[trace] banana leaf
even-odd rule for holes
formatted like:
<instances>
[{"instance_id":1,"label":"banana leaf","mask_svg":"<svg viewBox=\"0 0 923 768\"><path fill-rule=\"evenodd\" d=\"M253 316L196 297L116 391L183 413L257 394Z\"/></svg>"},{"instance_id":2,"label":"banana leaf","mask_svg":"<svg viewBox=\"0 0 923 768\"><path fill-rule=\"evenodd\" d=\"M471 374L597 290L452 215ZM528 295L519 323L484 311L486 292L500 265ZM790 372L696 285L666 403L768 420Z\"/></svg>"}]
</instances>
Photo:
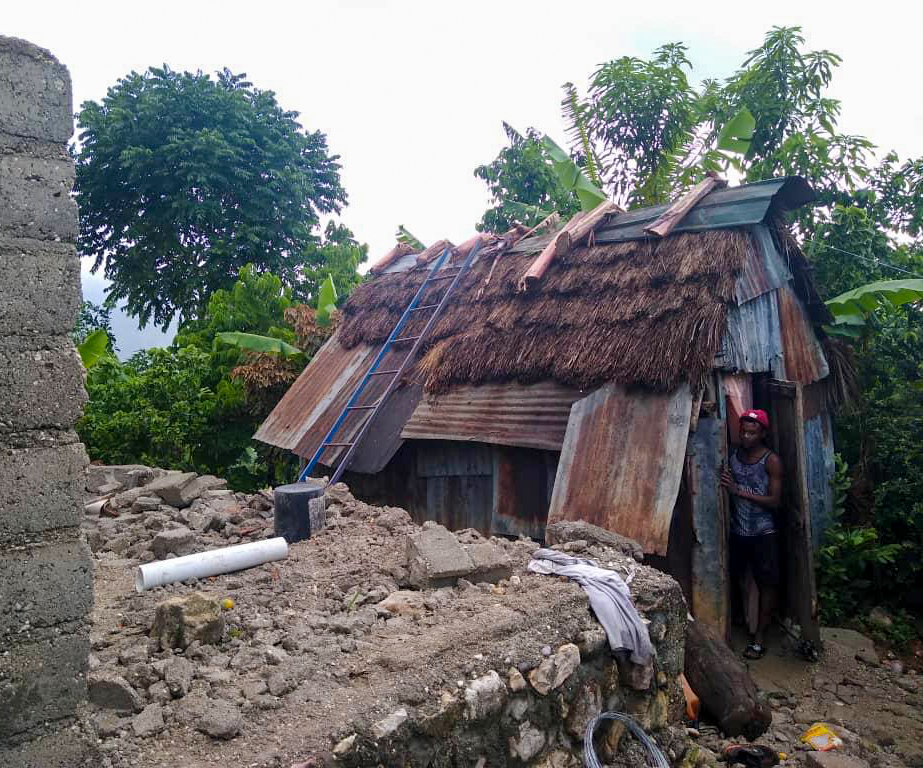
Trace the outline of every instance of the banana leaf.
<instances>
[{"instance_id":1,"label":"banana leaf","mask_svg":"<svg viewBox=\"0 0 923 768\"><path fill-rule=\"evenodd\" d=\"M97 329L88 335L83 342L77 345L77 350L86 369L93 367L101 359L108 354L108 336L105 330L101 329Z\"/></svg>"},{"instance_id":2,"label":"banana leaf","mask_svg":"<svg viewBox=\"0 0 923 768\"><path fill-rule=\"evenodd\" d=\"M403 243L419 251L425 250L425 245L402 225L399 225L395 237L399 243Z\"/></svg>"},{"instance_id":3,"label":"banana leaf","mask_svg":"<svg viewBox=\"0 0 923 768\"><path fill-rule=\"evenodd\" d=\"M896 307L923 299L923 279L903 279L880 281L864 285L839 295L827 301L826 305L836 319L837 324L845 323L847 317L864 318L871 312L886 303Z\"/></svg>"},{"instance_id":4,"label":"banana leaf","mask_svg":"<svg viewBox=\"0 0 923 768\"><path fill-rule=\"evenodd\" d=\"M299 355L302 351L298 348L279 339L266 336L235 331L229 332L220 332L216 335L222 342L239 348L266 354L279 354L287 358Z\"/></svg>"},{"instance_id":5,"label":"banana leaf","mask_svg":"<svg viewBox=\"0 0 923 768\"><path fill-rule=\"evenodd\" d=\"M550 160L552 168L563 186L576 195L583 211L588 212L594 209L602 202L608 199L605 193L592 183L583 172L573 161L566 152L559 147L549 136L543 136L542 145Z\"/></svg>"},{"instance_id":6,"label":"banana leaf","mask_svg":"<svg viewBox=\"0 0 923 768\"><path fill-rule=\"evenodd\" d=\"M743 107L738 112L720 131L717 141L717 148L721 150L744 154L748 151L755 129L755 119L747 107Z\"/></svg>"},{"instance_id":7,"label":"banana leaf","mask_svg":"<svg viewBox=\"0 0 923 768\"><path fill-rule=\"evenodd\" d=\"M315 320L317 325L323 327L329 325L331 313L336 310L337 293L332 278L329 274L327 278L322 284L319 291Z\"/></svg>"}]
</instances>

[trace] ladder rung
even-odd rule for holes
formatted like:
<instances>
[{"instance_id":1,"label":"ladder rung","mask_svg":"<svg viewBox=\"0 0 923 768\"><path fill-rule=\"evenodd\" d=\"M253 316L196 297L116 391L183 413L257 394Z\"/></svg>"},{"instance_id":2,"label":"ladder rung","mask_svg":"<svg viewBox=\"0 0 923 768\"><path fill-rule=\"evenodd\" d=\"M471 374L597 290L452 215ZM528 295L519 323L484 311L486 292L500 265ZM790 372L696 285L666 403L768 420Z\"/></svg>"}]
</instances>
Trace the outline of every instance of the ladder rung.
<instances>
[{"instance_id":1,"label":"ladder rung","mask_svg":"<svg viewBox=\"0 0 923 768\"><path fill-rule=\"evenodd\" d=\"M344 409L348 411L355 410L368 410L376 408L378 405L378 403L372 405L350 406Z\"/></svg>"},{"instance_id":2,"label":"ladder rung","mask_svg":"<svg viewBox=\"0 0 923 768\"><path fill-rule=\"evenodd\" d=\"M369 376L375 376L391 374L395 374L399 373L400 369L389 369L391 370L375 371L370 373Z\"/></svg>"},{"instance_id":3,"label":"ladder rung","mask_svg":"<svg viewBox=\"0 0 923 768\"><path fill-rule=\"evenodd\" d=\"M438 280L451 279L457 277L461 272L455 272L457 273L436 276L427 279L427 282L432 282Z\"/></svg>"},{"instance_id":4,"label":"ladder rung","mask_svg":"<svg viewBox=\"0 0 923 768\"><path fill-rule=\"evenodd\" d=\"M355 443L347 442L342 443L338 442L328 442L323 444L323 447L350 447Z\"/></svg>"},{"instance_id":5,"label":"ladder rung","mask_svg":"<svg viewBox=\"0 0 923 768\"><path fill-rule=\"evenodd\" d=\"M410 310L412 312L420 311L430 309L437 308L440 304L431 304L427 305L416 307Z\"/></svg>"},{"instance_id":6,"label":"ladder rung","mask_svg":"<svg viewBox=\"0 0 923 768\"><path fill-rule=\"evenodd\" d=\"M423 337L419 335L418 336L400 337L402 338L393 339L391 343L393 344L395 343L411 341L415 341Z\"/></svg>"}]
</instances>

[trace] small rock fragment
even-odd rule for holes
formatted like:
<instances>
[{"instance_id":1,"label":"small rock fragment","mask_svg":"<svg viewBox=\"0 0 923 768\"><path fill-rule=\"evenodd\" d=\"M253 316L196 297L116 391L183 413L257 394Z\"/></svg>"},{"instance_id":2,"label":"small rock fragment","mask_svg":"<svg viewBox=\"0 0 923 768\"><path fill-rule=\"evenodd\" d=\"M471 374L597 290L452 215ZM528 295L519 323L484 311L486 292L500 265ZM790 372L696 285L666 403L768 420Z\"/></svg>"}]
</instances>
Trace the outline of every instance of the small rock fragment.
<instances>
[{"instance_id":1,"label":"small rock fragment","mask_svg":"<svg viewBox=\"0 0 923 768\"><path fill-rule=\"evenodd\" d=\"M218 602L199 592L172 597L162 601L156 606L155 616L151 632L151 636L157 639L161 650L188 647L195 639L204 644L213 644L219 642L224 630L224 619Z\"/></svg>"},{"instance_id":2,"label":"small rock fragment","mask_svg":"<svg viewBox=\"0 0 923 768\"><path fill-rule=\"evenodd\" d=\"M111 672L97 670L90 674L88 682L88 692L90 701L100 707L121 712L140 712L143 706L140 696L124 678Z\"/></svg>"},{"instance_id":3,"label":"small rock fragment","mask_svg":"<svg viewBox=\"0 0 923 768\"><path fill-rule=\"evenodd\" d=\"M207 702L207 707L195 726L200 731L214 738L227 740L232 738L240 732L241 718L238 708L229 702L221 700L216 700Z\"/></svg>"},{"instance_id":4,"label":"small rock fragment","mask_svg":"<svg viewBox=\"0 0 923 768\"><path fill-rule=\"evenodd\" d=\"M406 708L400 708L386 717L376 723L372 727L372 732L376 739L386 738L395 732L408 718L408 714Z\"/></svg>"},{"instance_id":5,"label":"small rock fragment","mask_svg":"<svg viewBox=\"0 0 923 768\"><path fill-rule=\"evenodd\" d=\"M496 671L490 670L487 674L472 681L465 690L464 696L466 705L466 717L470 720L481 720L498 713L505 702L507 693L505 685Z\"/></svg>"},{"instance_id":6,"label":"small rock fragment","mask_svg":"<svg viewBox=\"0 0 923 768\"><path fill-rule=\"evenodd\" d=\"M146 706L140 714L136 715L132 722L132 729L135 735L139 737L145 737L154 735L164 730L165 726L162 709L160 705L155 702Z\"/></svg>"}]
</instances>

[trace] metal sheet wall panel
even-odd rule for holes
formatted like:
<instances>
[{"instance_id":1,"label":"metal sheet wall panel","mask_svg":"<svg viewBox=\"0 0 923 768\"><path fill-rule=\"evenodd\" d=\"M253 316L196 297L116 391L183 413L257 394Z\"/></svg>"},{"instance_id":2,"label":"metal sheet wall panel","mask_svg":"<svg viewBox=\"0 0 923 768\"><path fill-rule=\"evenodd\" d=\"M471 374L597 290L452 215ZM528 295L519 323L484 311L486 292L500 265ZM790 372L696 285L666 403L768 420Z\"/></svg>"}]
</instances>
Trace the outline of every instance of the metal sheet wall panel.
<instances>
[{"instance_id":1,"label":"metal sheet wall panel","mask_svg":"<svg viewBox=\"0 0 923 768\"><path fill-rule=\"evenodd\" d=\"M834 449L831 420L828 412L824 411L804 422L806 467L805 471L808 489L811 523L812 546L816 552L819 547L825 530L831 522L833 505L833 491L831 483L835 469Z\"/></svg>"},{"instance_id":2,"label":"metal sheet wall panel","mask_svg":"<svg viewBox=\"0 0 923 768\"><path fill-rule=\"evenodd\" d=\"M552 382L542 382L528 386L512 383L459 387L435 399L425 398L420 401L400 435L406 439L433 439L480 442L557 451L562 445L572 404L586 394Z\"/></svg>"},{"instance_id":3,"label":"metal sheet wall panel","mask_svg":"<svg viewBox=\"0 0 923 768\"><path fill-rule=\"evenodd\" d=\"M777 376L784 376L782 342L779 325L778 291L772 290L737 307L733 306L728 307L726 326L720 350L716 357L715 366L721 369L732 371L743 371L752 373L771 372Z\"/></svg>"},{"instance_id":4,"label":"metal sheet wall panel","mask_svg":"<svg viewBox=\"0 0 923 768\"><path fill-rule=\"evenodd\" d=\"M416 442L416 474L421 477L473 476L478 475L489 476L493 475L493 457L491 447L484 444L435 441Z\"/></svg>"},{"instance_id":5,"label":"metal sheet wall panel","mask_svg":"<svg viewBox=\"0 0 923 768\"><path fill-rule=\"evenodd\" d=\"M726 631L729 602L728 557L728 512L725 494L719 483L719 468L727 456L725 421L715 418L704 418L699 421L697 430L690 435L687 451L687 484L692 501L694 541L692 549L692 612L695 618L708 624L723 637Z\"/></svg>"},{"instance_id":6,"label":"metal sheet wall panel","mask_svg":"<svg viewBox=\"0 0 923 768\"><path fill-rule=\"evenodd\" d=\"M785 365L785 379L807 384L821 380L829 374L829 369L823 350L811 323L809 315L789 283L780 287L778 291L778 300L780 327Z\"/></svg>"},{"instance_id":7,"label":"metal sheet wall panel","mask_svg":"<svg viewBox=\"0 0 923 768\"><path fill-rule=\"evenodd\" d=\"M750 228L751 238L747 256L735 287L737 305L742 304L779 287L792 279L791 272L777 251L768 228L763 224Z\"/></svg>"},{"instance_id":8,"label":"metal sheet wall panel","mask_svg":"<svg viewBox=\"0 0 923 768\"><path fill-rule=\"evenodd\" d=\"M553 477L555 466L554 455L550 452L507 446L494 446L493 503L491 533L512 536L525 536L538 540L543 539L549 503L549 474Z\"/></svg>"},{"instance_id":9,"label":"metal sheet wall panel","mask_svg":"<svg viewBox=\"0 0 923 768\"><path fill-rule=\"evenodd\" d=\"M425 515L427 520L434 520L453 531L470 527L476 529L485 535L490 535L493 486L492 476L476 476L456 476L419 478L417 482L425 485Z\"/></svg>"},{"instance_id":10,"label":"metal sheet wall panel","mask_svg":"<svg viewBox=\"0 0 923 768\"><path fill-rule=\"evenodd\" d=\"M562 450L548 517L550 522L561 520L584 520L637 540L647 553L666 554L672 515L681 479L691 417L692 397L688 385L684 384L671 394L637 391L627 392L619 385L609 384L573 405Z\"/></svg>"}]
</instances>

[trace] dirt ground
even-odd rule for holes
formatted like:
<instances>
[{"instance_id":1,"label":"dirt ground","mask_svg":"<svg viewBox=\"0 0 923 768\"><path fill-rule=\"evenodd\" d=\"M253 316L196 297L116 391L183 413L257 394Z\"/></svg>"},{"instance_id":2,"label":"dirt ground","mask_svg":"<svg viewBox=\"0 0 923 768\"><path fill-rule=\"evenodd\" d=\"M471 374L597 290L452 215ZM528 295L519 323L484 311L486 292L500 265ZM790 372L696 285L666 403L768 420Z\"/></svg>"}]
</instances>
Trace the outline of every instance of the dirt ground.
<instances>
[{"instance_id":1,"label":"dirt ground","mask_svg":"<svg viewBox=\"0 0 923 768\"><path fill-rule=\"evenodd\" d=\"M788 755L788 762L806 762L808 752L799 739L814 722L827 722L844 741L843 748L827 754L845 755L857 760L856 768L865 763L875 768L923 765L923 679L912 669L907 674L895 672L886 653L874 649L871 641L850 630L824 628L822 632L825 649L819 663L807 663L795 653L791 643L781 632L770 638L769 651L763 659L747 662L753 679L773 707L773 721L770 731L757 741ZM722 739L715 729L703 724L701 743L717 751L734 740ZM746 645L745 638L735 638L736 651L741 652Z\"/></svg>"}]
</instances>

